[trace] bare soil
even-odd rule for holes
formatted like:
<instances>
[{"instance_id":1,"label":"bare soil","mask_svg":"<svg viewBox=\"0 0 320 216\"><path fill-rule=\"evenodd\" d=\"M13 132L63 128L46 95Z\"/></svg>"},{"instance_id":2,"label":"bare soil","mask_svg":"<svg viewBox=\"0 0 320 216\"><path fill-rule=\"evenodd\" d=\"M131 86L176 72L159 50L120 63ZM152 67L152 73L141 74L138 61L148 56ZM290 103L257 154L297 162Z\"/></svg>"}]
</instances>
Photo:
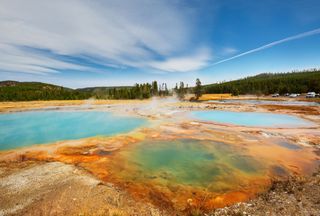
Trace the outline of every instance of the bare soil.
<instances>
[{"instance_id":1,"label":"bare soil","mask_svg":"<svg viewBox=\"0 0 320 216\"><path fill-rule=\"evenodd\" d=\"M0 163L0 215L91 215L150 215L166 215L166 213L160 211L151 205L137 202L130 198L128 194L115 188L113 185L104 183L77 167L58 162L48 162L50 163L26 161L18 163Z\"/></svg>"},{"instance_id":2,"label":"bare soil","mask_svg":"<svg viewBox=\"0 0 320 216\"><path fill-rule=\"evenodd\" d=\"M286 181L274 181L268 191L260 195L256 198L246 203L238 203L234 205L216 210L209 215L211 216L226 216L232 215L236 216L245 215L249 215L266 216L264 215L281 216L287 215L294 216L316 216L320 215L320 169L311 176L306 177L290 176Z\"/></svg>"}]
</instances>

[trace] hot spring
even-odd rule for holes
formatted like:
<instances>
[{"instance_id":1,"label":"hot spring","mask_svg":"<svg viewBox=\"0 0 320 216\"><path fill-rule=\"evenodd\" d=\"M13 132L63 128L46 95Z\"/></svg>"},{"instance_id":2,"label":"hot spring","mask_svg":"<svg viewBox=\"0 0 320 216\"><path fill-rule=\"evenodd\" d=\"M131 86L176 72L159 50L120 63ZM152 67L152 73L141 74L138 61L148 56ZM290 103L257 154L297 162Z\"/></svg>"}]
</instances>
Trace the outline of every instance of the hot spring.
<instances>
[{"instance_id":1,"label":"hot spring","mask_svg":"<svg viewBox=\"0 0 320 216\"><path fill-rule=\"evenodd\" d=\"M179 116L167 126L167 119L163 118L159 122L126 115L116 115L110 112L96 111L61 110L57 111L39 111L8 113L0 114L0 150L10 149L37 144L42 144L98 136L109 136L96 138L94 142L85 141L78 146L59 143L54 151L46 152L45 148L41 148L41 156L38 160L56 160L69 163L74 163L82 167L105 182L109 182L127 191L136 198L145 200L159 206L183 210L189 206L188 202L205 209L211 209L246 200L265 190L268 185L272 176L284 176L293 170L302 173L313 169L316 157L312 149L297 146L285 139L259 140L247 134L231 134L227 131L216 131L199 126L181 127ZM200 111L187 113L188 120L198 119L208 121L254 126L309 126L309 122L292 116L263 113L242 113L215 111ZM37 151L32 155L32 149L23 153L27 159L29 154L32 158L37 158ZM125 134L144 125L148 127L129 134ZM124 136L114 136L122 133Z\"/></svg>"},{"instance_id":2,"label":"hot spring","mask_svg":"<svg viewBox=\"0 0 320 216\"><path fill-rule=\"evenodd\" d=\"M132 170L128 168L123 174L129 179L133 179L140 181L152 180L165 185L172 183L197 187L203 187L208 188L213 191L226 189L228 184L239 183L238 176L246 177L260 175L266 170L262 163L227 144L211 141L202 141L190 139L179 139L171 141L145 141L128 149L121 151L120 154L125 157L128 164L132 164ZM143 172L143 176L138 174Z\"/></svg>"},{"instance_id":3,"label":"hot spring","mask_svg":"<svg viewBox=\"0 0 320 216\"><path fill-rule=\"evenodd\" d=\"M306 127L310 127L316 125L312 122L291 115L281 114L268 113L256 112L242 112L220 111L195 111L190 115L194 118L204 121L210 121L220 123L232 124L236 125L258 127L282 127L289 128Z\"/></svg>"},{"instance_id":4,"label":"hot spring","mask_svg":"<svg viewBox=\"0 0 320 216\"><path fill-rule=\"evenodd\" d=\"M121 116L115 115L109 112L97 111L34 111L32 112L24 112L0 114L0 150L10 149L35 144L51 143L56 141L77 139L101 135L102 136L108 136L128 132L145 124L146 120L145 119L128 116Z\"/></svg>"},{"instance_id":5,"label":"hot spring","mask_svg":"<svg viewBox=\"0 0 320 216\"><path fill-rule=\"evenodd\" d=\"M163 206L172 205L176 209L184 209L188 206L187 199L206 209L221 207L233 203L246 200L265 190L270 183L270 176L284 177L289 173L291 165L303 172L305 167L313 167L315 154L307 149L284 146L269 143L252 142L248 145L244 144L239 145L210 140L180 138L174 139L154 139L150 138L124 147L115 152L105 164L108 173L105 177L105 181L109 181L127 190L133 195L143 199L147 199L157 205ZM285 160L281 160L272 156L273 151L279 152Z\"/></svg>"}]
</instances>

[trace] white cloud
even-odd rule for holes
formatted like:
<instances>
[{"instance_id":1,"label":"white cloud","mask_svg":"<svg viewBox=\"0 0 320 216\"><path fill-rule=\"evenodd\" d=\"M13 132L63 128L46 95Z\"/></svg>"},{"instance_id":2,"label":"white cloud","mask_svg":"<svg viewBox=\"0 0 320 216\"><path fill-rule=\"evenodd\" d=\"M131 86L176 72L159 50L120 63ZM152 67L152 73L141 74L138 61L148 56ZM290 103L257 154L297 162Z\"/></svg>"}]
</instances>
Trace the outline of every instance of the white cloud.
<instances>
[{"instance_id":1,"label":"white cloud","mask_svg":"<svg viewBox=\"0 0 320 216\"><path fill-rule=\"evenodd\" d=\"M27 54L21 50L17 48L8 45L0 44L0 68L4 71L12 71L26 73L40 74L43 75L49 73L60 73L55 68L61 69L66 68L76 70L84 70L89 68L65 62L56 60L48 57L32 53Z\"/></svg>"},{"instance_id":2,"label":"white cloud","mask_svg":"<svg viewBox=\"0 0 320 216\"><path fill-rule=\"evenodd\" d=\"M30 0L26 1L10 0L1 0L0 5L0 62L1 70L44 74L49 73L54 73L62 69L87 70L89 68L69 63L46 56L41 53L35 53L17 48L17 46L25 46L48 50L56 54L73 56L84 55L89 56L108 66L115 67L134 67L145 68L152 67L167 71L189 71L205 66L208 57L203 54L195 53L195 58L191 60L191 56L183 56L177 57L177 53L184 53L189 47L188 53L199 52L190 43L193 32L193 24L189 17L185 14L170 1L144 0L131 0L125 1L111 0L99 1L71 0L67 1L61 0L50 1L46 0ZM156 62L154 54L163 56L169 60L165 62Z\"/></svg>"},{"instance_id":3,"label":"white cloud","mask_svg":"<svg viewBox=\"0 0 320 216\"><path fill-rule=\"evenodd\" d=\"M198 70L206 66L211 57L210 51L208 49L204 49L204 48L199 50L194 54L195 55L170 58L164 61L160 62L152 62L151 61L150 66L156 69L157 69L170 72L185 72Z\"/></svg>"},{"instance_id":4,"label":"white cloud","mask_svg":"<svg viewBox=\"0 0 320 216\"><path fill-rule=\"evenodd\" d=\"M225 55L230 55L234 54L238 52L238 50L232 47L224 47L222 50L222 54Z\"/></svg>"}]
</instances>

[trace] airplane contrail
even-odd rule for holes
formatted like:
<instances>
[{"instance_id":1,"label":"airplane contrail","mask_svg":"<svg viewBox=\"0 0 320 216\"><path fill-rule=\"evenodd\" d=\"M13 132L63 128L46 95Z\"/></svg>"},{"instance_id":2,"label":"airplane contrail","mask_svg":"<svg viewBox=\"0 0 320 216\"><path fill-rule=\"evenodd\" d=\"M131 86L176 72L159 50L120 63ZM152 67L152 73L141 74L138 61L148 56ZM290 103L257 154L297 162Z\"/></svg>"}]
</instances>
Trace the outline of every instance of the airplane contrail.
<instances>
[{"instance_id":1,"label":"airplane contrail","mask_svg":"<svg viewBox=\"0 0 320 216\"><path fill-rule=\"evenodd\" d=\"M320 28L316 29L306 32L296 35L292 36L279 40L275 41L259 47L242 53L234 56L211 64L211 66L217 65L221 63L229 61L243 56L253 53L266 49L270 48L277 45L290 41L299 39L310 36L318 34L320 34Z\"/></svg>"}]
</instances>

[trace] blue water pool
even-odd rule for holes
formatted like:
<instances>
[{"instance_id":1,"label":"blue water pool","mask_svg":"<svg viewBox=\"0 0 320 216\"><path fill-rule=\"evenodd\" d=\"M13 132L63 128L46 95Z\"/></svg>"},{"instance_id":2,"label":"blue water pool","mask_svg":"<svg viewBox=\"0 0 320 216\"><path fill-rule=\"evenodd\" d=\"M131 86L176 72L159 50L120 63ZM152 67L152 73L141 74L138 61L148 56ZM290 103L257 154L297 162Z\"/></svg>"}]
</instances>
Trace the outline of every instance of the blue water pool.
<instances>
[{"instance_id":1,"label":"blue water pool","mask_svg":"<svg viewBox=\"0 0 320 216\"><path fill-rule=\"evenodd\" d=\"M10 149L35 144L49 143L61 140L79 139L82 138L100 135L111 135L128 132L146 123L146 120L141 118L114 115L110 112L94 111L37 111L33 112L22 112L16 113L0 114L0 150Z\"/></svg>"},{"instance_id":2,"label":"blue water pool","mask_svg":"<svg viewBox=\"0 0 320 216\"><path fill-rule=\"evenodd\" d=\"M319 102L307 101L286 100L285 101L275 100L262 100L264 99L258 100L252 100L254 99L247 100L229 99L225 99L227 100L210 100L206 102L221 103L227 103L225 104L232 103L246 104L265 105L284 105L303 106L320 106L320 104Z\"/></svg>"},{"instance_id":3,"label":"blue water pool","mask_svg":"<svg viewBox=\"0 0 320 216\"><path fill-rule=\"evenodd\" d=\"M209 121L221 123L232 124L244 126L270 127L289 127L289 128L314 126L314 123L294 116L282 114L263 113L253 112L241 112L219 111L196 111L191 114L194 118L205 121Z\"/></svg>"}]
</instances>

